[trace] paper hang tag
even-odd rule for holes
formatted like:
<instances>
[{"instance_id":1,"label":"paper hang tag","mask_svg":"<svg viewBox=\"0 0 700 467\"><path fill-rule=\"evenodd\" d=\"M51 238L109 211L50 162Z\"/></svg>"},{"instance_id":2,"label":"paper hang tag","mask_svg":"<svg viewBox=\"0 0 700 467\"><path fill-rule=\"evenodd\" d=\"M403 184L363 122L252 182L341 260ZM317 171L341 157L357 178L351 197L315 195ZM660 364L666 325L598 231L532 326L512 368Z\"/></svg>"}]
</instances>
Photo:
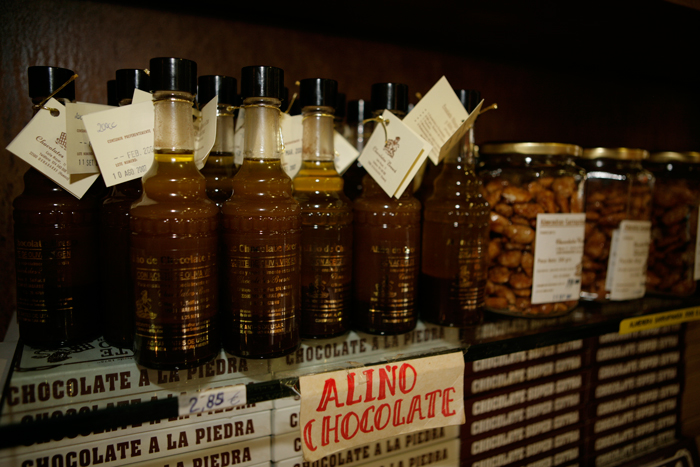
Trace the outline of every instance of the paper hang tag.
<instances>
[{"instance_id":1,"label":"paper hang tag","mask_svg":"<svg viewBox=\"0 0 700 467\"><path fill-rule=\"evenodd\" d=\"M334 159L334 164L337 172L341 175L352 165L359 156L359 151L338 132L334 130L334 147L336 152L336 156Z\"/></svg>"},{"instance_id":2,"label":"paper hang tag","mask_svg":"<svg viewBox=\"0 0 700 467\"><path fill-rule=\"evenodd\" d=\"M152 165L154 158L153 152L155 116L153 104L151 100L101 112L85 115L83 119L101 171L107 187L142 177Z\"/></svg>"},{"instance_id":3,"label":"paper hang tag","mask_svg":"<svg viewBox=\"0 0 700 467\"><path fill-rule=\"evenodd\" d=\"M282 113L280 120L284 145L284 151L281 158L281 163L282 167L289 177L293 179L301 168L302 158L302 135L303 131L302 122L302 115L289 116L288 114Z\"/></svg>"},{"instance_id":4,"label":"paper hang tag","mask_svg":"<svg viewBox=\"0 0 700 467\"><path fill-rule=\"evenodd\" d=\"M137 89L135 89L134 92L131 105L140 103L148 101L148 102L152 102L153 98L152 94L148 92Z\"/></svg>"},{"instance_id":5,"label":"paper hang tag","mask_svg":"<svg viewBox=\"0 0 700 467\"><path fill-rule=\"evenodd\" d=\"M56 100L52 98L43 106L58 110L58 116L52 116L49 110L41 109L6 148L8 150L42 173L78 199L82 198L94 181L98 178L100 174L87 174L70 176L67 167L67 153L66 108Z\"/></svg>"},{"instance_id":6,"label":"paper hang tag","mask_svg":"<svg viewBox=\"0 0 700 467\"><path fill-rule=\"evenodd\" d=\"M244 126L245 120L245 108L240 108L238 112L238 116L236 122L234 134L234 164L238 166L242 165L244 157L243 155L245 130Z\"/></svg>"},{"instance_id":7,"label":"paper hang tag","mask_svg":"<svg viewBox=\"0 0 700 467\"><path fill-rule=\"evenodd\" d=\"M469 115L453 89L444 75L424 96L404 119L404 123L432 145L432 149L429 154L431 161L436 165L464 135L478 115L480 106L471 113L475 117L471 122L467 123ZM459 135L453 144L451 140L458 134Z\"/></svg>"},{"instance_id":8,"label":"paper hang tag","mask_svg":"<svg viewBox=\"0 0 700 467\"><path fill-rule=\"evenodd\" d=\"M214 96L203 108L197 120L198 124L195 135L195 164L200 171L204 167L206 160L214 145L216 140L217 118L218 96Z\"/></svg>"},{"instance_id":9,"label":"paper hang tag","mask_svg":"<svg viewBox=\"0 0 700 467\"><path fill-rule=\"evenodd\" d=\"M396 116L386 109L381 117L387 122L385 133L383 124L377 124L374 131L359 157L359 161L367 171L389 196L400 197L408 186L412 183L413 178L433 147L426 141L409 128Z\"/></svg>"},{"instance_id":10,"label":"paper hang tag","mask_svg":"<svg viewBox=\"0 0 700 467\"><path fill-rule=\"evenodd\" d=\"M100 172L82 119L83 115L115 108L112 106L88 103L66 103L66 110L67 155L67 169L69 174L95 174Z\"/></svg>"}]
</instances>

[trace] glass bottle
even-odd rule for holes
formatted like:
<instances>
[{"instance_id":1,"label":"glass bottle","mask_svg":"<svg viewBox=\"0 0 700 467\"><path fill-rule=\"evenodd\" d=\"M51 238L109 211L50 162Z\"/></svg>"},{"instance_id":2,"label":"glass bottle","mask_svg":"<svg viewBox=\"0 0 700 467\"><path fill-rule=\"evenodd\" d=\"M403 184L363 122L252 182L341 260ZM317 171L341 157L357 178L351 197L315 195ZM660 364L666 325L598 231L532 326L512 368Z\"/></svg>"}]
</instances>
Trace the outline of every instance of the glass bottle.
<instances>
[{"instance_id":1,"label":"glass bottle","mask_svg":"<svg viewBox=\"0 0 700 467\"><path fill-rule=\"evenodd\" d=\"M233 192L232 179L237 170L234 164L234 134L235 122L232 107L236 101L237 83L235 78L218 75L199 76L198 99L200 106L205 106L214 96L218 96L216 140L204 166L201 170L207 181L207 195L220 208Z\"/></svg>"},{"instance_id":2,"label":"glass bottle","mask_svg":"<svg viewBox=\"0 0 700 467\"><path fill-rule=\"evenodd\" d=\"M350 202L343 192L343 178L336 172L334 163L333 112L337 81L325 79L305 79L300 82L300 100L303 118L302 151L302 166L294 180L294 196L301 206L302 216L301 250L302 318L301 335L305 338L326 338L342 334L347 331L350 308L352 273L352 210Z\"/></svg>"},{"instance_id":3,"label":"glass bottle","mask_svg":"<svg viewBox=\"0 0 700 467\"><path fill-rule=\"evenodd\" d=\"M284 355L295 350L300 343L300 245L301 211L299 204L292 196L292 181L281 168L280 119L280 100L283 84L283 69L265 66L251 66L242 69L241 90L245 112L244 162L233 180L234 195L223 204L223 233L226 261L223 269L226 299L223 305L223 319L224 347L229 353L248 358L270 358Z\"/></svg>"},{"instance_id":4,"label":"glass bottle","mask_svg":"<svg viewBox=\"0 0 700 467\"><path fill-rule=\"evenodd\" d=\"M482 185L475 172L475 152L473 126L461 142L446 156L439 173L434 181L434 188L424 207L421 272L419 295L422 320L441 325L463 327L478 323L482 320L487 276L487 251L489 240L489 207L481 192ZM467 111L471 112L481 99L479 91L459 90L458 94Z\"/></svg>"},{"instance_id":5,"label":"glass bottle","mask_svg":"<svg viewBox=\"0 0 700 467\"><path fill-rule=\"evenodd\" d=\"M374 128L374 123L370 122L364 123L365 120L372 118L371 102L361 99L348 102L347 109L347 121L344 133L345 138L360 152L362 152L364 145L369 138ZM349 199L354 200L359 196L362 190L362 179L367 173L360 162L357 160L343 173L344 185L344 192Z\"/></svg>"},{"instance_id":6,"label":"glass bottle","mask_svg":"<svg viewBox=\"0 0 700 467\"><path fill-rule=\"evenodd\" d=\"M102 202L100 210L100 268L102 313L105 325L104 332L104 339L112 345L123 348L131 348L133 344L135 307L131 271L130 248L130 237L131 233L129 212L132 205L142 194L141 178L112 186L109 196ZM116 98L120 106L130 105L135 88L150 92L150 79L144 69L121 69L116 71Z\"/></svg>"},{"instance_id":7,"label":"glass bottle","mask_svg":"<svg viewBox=\"0 0 700 467\"><path fill-rule=\"evenodd\" d=\"M345 124L346 110L346 95L343 93L336 93L336 97L335 102L331 103L330 107L334 108L333 129L342 135L344 131ZM303 113L303 103L299 103L301 104Z\"/></svg>"},{"instance_id":8,"label":"glass bottle","mask_svg":"<svg viewBox=\"0 0 700 467\"><path fill-rule=\"evenodd\" d=\"M82 199L76 198L32 167L24 176L24 190L13 202L14 235L17 296L17 319L22 342L33 347L54 348L89 341L101 333L98 305L99 299L98 246L98 199L90 189ZM36 66L28 68L29 94L35 106L39 104L73 76L74 72L68 69L44 66ZM75 85L72 81L54 96L59 102L66 103L75 100ZM35 107L35 113L42 110Z\"/></svg>"},{"instance_id":9,"label":"glass bottle","mask_svg":"<svg viewBox=\"0 0 700 467\"><path fill-rule=\"evenodd\" d=\"M354 203L354 250L353 267L354 275L355 327L364 332L387 335L404 333L413 329L417 321L416 299L420 254L420 232L421 204L412 194L410 186L398 199L389 197L368 173L363 179L363 191ZM375 115L380 115L386 108L399 118L405 116L408 105L408 89L405 84L391 83L380 83L372 85L372 100Z\"/></svg>"},{"instance_id":10,"label":"glass bottle","mask_svg":"<svg viewBox=\"0 0 700 467\"><path fill-rule=\"evenodd\" d=\"M131 206L131 249L132 273L135 280L136 329L134 349L137 362L150 368L172 369L197 366L218 354L220 344L217 331L217 254L219 209L206 195L206 180L197 169L194 160L194 136L192 109L196 87L196 62L175 58L155 58L150 61L151 87L154 91L155 126L154 133L154 163L143 179L143 196Z\"/></svg>"}]
</instances>

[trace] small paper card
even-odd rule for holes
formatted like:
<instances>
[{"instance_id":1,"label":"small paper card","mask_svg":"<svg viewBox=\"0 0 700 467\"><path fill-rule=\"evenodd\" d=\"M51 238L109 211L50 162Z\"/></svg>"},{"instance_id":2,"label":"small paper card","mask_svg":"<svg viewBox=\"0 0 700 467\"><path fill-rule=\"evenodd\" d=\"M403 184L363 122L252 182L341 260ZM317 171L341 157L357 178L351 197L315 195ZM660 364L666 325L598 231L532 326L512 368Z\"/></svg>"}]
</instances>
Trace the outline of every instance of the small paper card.
<instances>
[{"instance_id":1,"label":"small paper card","mask_svg":"<svg viewBox=\"0 0 700 467\"><path fill-rule=\"evenodd\" d=\"M147 172L154 160L153 152L155 115L152 101L143 102L101 112L85 115L83 119L106 185L109 186L140 178Z\"/></svg>"},{"instance_id":2,"label":"small paper card","mask_svg":"<svg viewBox=\"0 0 700 467\"><path fill-rule=\"evenodd\" d=\"M613 230L606 281L606 289L610 291L610 300L630 300L643 297L646 290L646 272L649 249L651 238L651 221L641 221L623 220L618 229Z\"/></svg>"},{"instance_id":3,"label":"small paper card","mask_svg":"<svg viewBox=\"0 0 700 467\"><path fill-rule=\"evenodd\" d=\"M8 150L31 165L80 200L92 184L99 176L99 174L76 175L72 181L67 169L67 156L66 108L56 100L52 98L45 104L46 108L56 109L57 113L54 117L49 110L41 109L6 148Z\"/></svg>"},{"instance_id":4,"label":"small paper card","mask_svg":"<svg viewBox=\"0 0 700 467\"><path fill-rule=\"evenodd\" d=\"M449 148L444 147L454 134L463 127L469 115L453 89L444 75L425 95L404 119L404 123L432 145L432 149L429 154L431 161L436 165L447 153ZM466 133L468 127L462 131L462 136ZM472 113L478 115L478 110Z\"/></svg>"},{"instance_id":5,"label":"small paper card","mask_svg":"<svg viewBox=\"0 0 700 467\"><path fill-rule=\"evenodd\" d=\"M245 121L245 108L240 108L238 112L238 116L236 122L234 136L234 164L238 166L242 165L244 158L243 153L244 145L245 129L244 125Z\"/></svg>"},{"instance_id":6,"label":"small paper card","mask_svg":"<svg viewBox=\"0 0 700 467\"><path fill-rule=\"evenodd\" d=\"M202 169L206 162L206 160L214 145L216 140L217 118L218 96L214 96L202 109L200 114L197 120L199 124L196 129L195 136L195 154L194 152L195 163L198 169Z\"/></svg>"},{"instance_id":7,"label":"small paper card","mask_svg":"<svg viewBox=\"0 0 700 467\"><path fill-rule=\"evenodd\" d=\"M352 165L359 156L359 151L338 132L334 130L334 147L336 152L336 156L334 160L334 164L337 172L341 175Z\"/></svg>"},{"instance_id":8,"label":"small paper card","mask_svg":"<svg viewBox=\"0 0 700 467\"><path fill-rule=\"evenodd\" d=\"M112 106L88 103L66 103L66 110L67 156L67 169L69 174L95 174L100 172L82 119L83 115L115 108Z\"/></svg>"},{"instance_id":9,"label":"small paper card","mask_svg":"<svg viewBox=\"0 0 700 467\"><path fill-rule=\"evenodd\" d=\"M297 115L293 116L283 113L280 120L284 145L284 153L282 154L281 165L289 177L293 179L301 168L302 158L302 135L303 131L302 122L302 115Z\"/></svg>"},{"instance_id":10,"label":"small paper card","mask_svg":"<svg viewBox=\"0 0 700 467\"><path fill-rule=\"evenodd\" d=\"M374 131L359 157L359 161L367 171L389 196L399 197L412 182L413 178L432 148L430 144L408 127L396 116L386 109L381 117L387 122L385 134L383 125L377 124Z\"/></svg>"},{"instance_id":11,"label":"small paper card","mask_svg":"<svg viewBox=\"0 0 700 467\"><path fill-rule=\"evenodd\" d=\"M366 367L336 371L300 377L301 400L300 421L302 447L305 460L311 462L330 454L381 439L432 428L463 424L465 420L463 393L464 371L464 357L461 351L447 354Z\"/></svg>"},{"instance_id":12,"label":"small paper card","mask_svg":"<svg viewBox=\"0 0 700 467\"><path fill-rule=\"evenodd\" d=\"M134 92L131 105L140 103L148 101L148 102L152 102L153 98L152 94L135 88Z\"/></svg>"}]
</instances>

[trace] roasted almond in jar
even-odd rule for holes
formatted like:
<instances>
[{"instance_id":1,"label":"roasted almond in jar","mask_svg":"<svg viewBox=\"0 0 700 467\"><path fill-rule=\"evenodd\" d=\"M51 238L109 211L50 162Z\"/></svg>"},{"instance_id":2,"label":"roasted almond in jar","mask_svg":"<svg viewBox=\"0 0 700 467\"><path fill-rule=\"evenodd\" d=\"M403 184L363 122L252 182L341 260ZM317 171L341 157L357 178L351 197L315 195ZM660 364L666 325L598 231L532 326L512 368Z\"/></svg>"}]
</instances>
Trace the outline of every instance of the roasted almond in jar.
<instances>
[{"instance_id":1,"label":"roasted almond in jar","mask_svg":"<svg viewBox=\"0 0 700 467\"><path fill-rule=\"evenodd\" d=\"M583 210L585 171L573 163L573 158L581 155L582 148L572 144L527 142L523 143L486 143L480 149L482 164L480 172L486 198L490 205L490 238L488 250L489 261L485 305L488 310L511 315L530 317L550 317L566 314L578 304L581 281L581 266L584 242L585 215Z\"/></svg>"},{"instance_id":2,"label":"roasted almond in jar","mask_svg":"<svg viewBox=\"0 0 700 467\"><path fill-rule=\"evenodd\" d=\"M649 157L648 152L641 149L619 148L590 148L576 162L587 171L586 224L581 293L582 298L592 300L630 300L643 297L645 293L646 269L651 232L651 202L654 178L650 172L642 167L642 161Z\"/></svg>"},{"instance_id":3,"label":"roasted almond in jar","mask_svg":"<svg viewBox=\"0 0 700 467\"><path fill-rule=\"evenodd\" d=\"M700 250L697 245L698 233L700 226L698 219L698 207L700 203L700 153L696 152L679 153L675 152L662 152L653 154L643 165L652 172L657 179L653 192L652 229L652 237L649 255L646 287L648 292L681 297L692 295L696 289L696 281L700 279Z\"/></svg>"}]
</instances>

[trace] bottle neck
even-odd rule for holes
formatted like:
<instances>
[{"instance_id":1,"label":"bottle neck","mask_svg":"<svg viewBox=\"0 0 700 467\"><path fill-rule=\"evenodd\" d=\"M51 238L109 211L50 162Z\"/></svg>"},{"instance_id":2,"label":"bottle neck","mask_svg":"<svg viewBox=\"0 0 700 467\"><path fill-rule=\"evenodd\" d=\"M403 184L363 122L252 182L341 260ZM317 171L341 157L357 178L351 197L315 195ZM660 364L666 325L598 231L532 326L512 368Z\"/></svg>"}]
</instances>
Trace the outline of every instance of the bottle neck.
<instances>
[{"instance_id":1,"label":"bottle neck","mask_svg":"<svg viewBox=\"0 0 700 467\"><path fill-rule=\"evenodd\" d=\"M245 119L244 159L269 160L281 158L280 129L280 101L275 98L248 98L244 100Z\"/></svg>"},{"instance_id":2,"label":"bottle neck","mask_svg":"<svg viewBox=\"0 0 700 467\"><path fill-rule=\"evenodd\" d=\"M219 104L217 110L217 122L215 142L211 152L216 153L233 153L234 147L234 128L235 130L234 116L233 112L229 110L229 106L226 104Z\"/></svg>"},{"instance_id":3,"label":"bottle neck","mask_svg":"<svg viewBox=\"0 0 700 467\"><path fill-rule=\"evenodd\" d=\"M473 169L475 162L474 126L472 126L468 131L463 138L448 154L445 159L446 163L458 165L465 169L471 168Z\"/></svg>"},{"instance_id":4,"label":"bottle neck","mask_svg":"<svg viewBox=\"0 0 700 467\"><path fill-rule=\"evenodd\" d=\"M302 161L320 161L333 162L335 154L333 135L334 125L333 115L334 109L330 107L320 106L307 106L302 109L302 125L303 129L302 138Z\"/></svg>"},{"instance_id":5,"label":"bottle neck","mask_svg":"<svg viewBox=\"0 0 700 467\"><path fill-rule=\"evenodd\" d=\"M154 131L154 149L155 153L178 154L191 154L192 160L194 157L194 129L192 115L192 108L195 96L187 92L165 91L155 91L154 96L155 126Z\"/></svg>"}]
</instances>

